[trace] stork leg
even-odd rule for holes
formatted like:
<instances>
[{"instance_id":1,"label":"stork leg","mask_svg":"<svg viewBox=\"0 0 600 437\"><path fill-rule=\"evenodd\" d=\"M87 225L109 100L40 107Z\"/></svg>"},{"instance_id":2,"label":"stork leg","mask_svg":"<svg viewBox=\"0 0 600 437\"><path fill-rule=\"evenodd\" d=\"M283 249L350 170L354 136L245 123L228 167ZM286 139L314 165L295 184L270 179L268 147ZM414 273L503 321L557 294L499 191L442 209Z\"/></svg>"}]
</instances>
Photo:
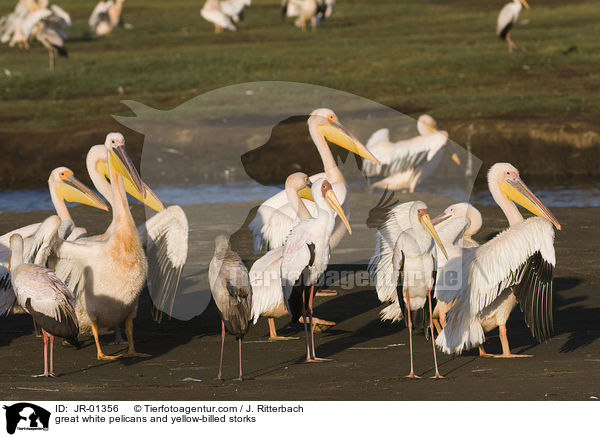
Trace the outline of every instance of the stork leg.
<instances>
[{"instance_id":1,"label":"stork leg","mask_svg":"<svg viewBox=\"0 0 600 437\"><path fill-rule=\"evenodd\" d=\"M242 381L243 380L242 373L242 339L240 338L238 338L238 342L239 362L239 376L237 379L238 381Z\"/></svg>"},{"instance_id":2,"label":"stork leg","mask_svg":"<svg viewBox=\"0 0 600 437\"><path fill-rule=\"evenodd\" d=\"M512 39L510 35L510 31L508 31L506 35L506 39L508 46L509 53L512 53L515 48L516 48L516 44L512 41Z\"/></svg>"},{"instance_id":3,"label":"stork leg","mask_svg":"<svg viewBox=\"0 0 600 437\"><path fill-rule=\"evenodd\" d=\"M534 355L522 355L512 354L510 351L509 343L508 343L506 326L506 324L499 325L499 330L500 338L502 346L503 353L500 355L494 355L494 358L516 358L531 357Z\"/></svg>"},{"instance_id":4,"label":"stork leg","mask_svg":"<svg viewBox=\"0 0 600 437\"><path fill-rule=\"evenodd\" d=\"M133 319L129 316L125 321L125 327L126 335L128 343L128 352L122 355L124 357L149 357L149 354L141 353L135 351L133 333Z\"/></svg>"},{"instance_id":5,"label":"stork leg","mask_svg":"<svg viewBox=\"0 0 600 437\"><path fill-rule=\"evenodd\" d=\"M428 289L429 313L430 311L430 329L432 341L433 354L434 358L435 371L435 375L430 378L436 379L445 378L439 373L436 354L435 339L433 325L433 317L432 302L431 289Z\"/></svg>"},{"instance_id":6,"label":"stork leg","mask_svg":"<svg viewBox=\"0 0 600 437\"><path fill-rule=\"evenodd\" d=\"M412 326L410 306L410 297L409 290L407 287L406 291L407 307L407 319L409 331L409 338L410 360L410 373L405 377L412 378L421 378L414 373L413 360L413 351L412 330Z\"/></svg>"},{"instance_id":7,"label":"stork leg","mask_svg":"<svg viewBox=\"0 0 600 437\"><path fill-rule=\"evenodd\" d=\"M42 329L42 333L44 345L44 373L42 374L32 376L35 377L46 377L53 376L52 374L48 372L48 341L49 335L46 331Z\"/></svg>"},{"instance_id":8,"label":"stork leg","mask_svg":"<svg viewBox=\"0 0 600 437\"><path fill-rule=\"evenodd\" d=\"M49 376L50 376L54 377L55 375L53 371L53 342L54 336L50 334L48 334L49 338L50 356L50 367Z\"/></svg>"},{"instance_id":9,"label":"stork leg","mask_svg":"<svg viewBox=\"0 0 600 437\"><path fill-rule=\"evenodd\" d=\"M269 317L268 319L269 329L270 330L269 341L275 341L292 340L299 339L299 337L291 337L279 336L276 329L275 324L274 318Z\"/></svg>"},{"instance_id":10,"label":"stork leg","mask_svg":"<svg viewBox=\"0 0 600 437\"><path fill-rule=\"evenodd\" d=\"M92 332L95 342L97 350L97 359L100 360L113 360L119 358L119 356L116 356L106 355L102 352L99 340L98 327L96 322L92 321L91 324L91 328Z\"/></svg>"},{"instance_id":11,"label":"stork leg","mask_svg":"<svg viewBox=\"0 0 600 437\"><path fill-rule=\"evenodd\" d=\"M309 299L309 316L311 332L312 354L312 360L316 362L326 361L330 361L330 359L316 357L315 351L314 336L313 312L314 285L313 285L310 292Z\"/></svg>"},{"instance_id":12,"label":"stork leg","mask_svg":"<svg viewBox=\"0 0 600 437\"><path fill-rule=\"evenodd\" d=\"M221 373L222 367L223 355L225 336L225 328L223 320L221 323L222 330L221 331L221 348L220 357L219 370L217 378L218 380L222 380L222 371Z\"/></svg>"},{"instance_id":13,"label":"stork leg","mask_svg":"<svg viewBox=\"0 0 600 437\"><path fill-rule=\"evenodd\" d=\"M304 360L305 363L312 362L311 355L308 330L307 323L307 315L305 297L305 289L303 289L302 292L302 313L303 323L305 331L306 344L307 348L307 356L305 362Z\"/></svg>"}]
</instances>

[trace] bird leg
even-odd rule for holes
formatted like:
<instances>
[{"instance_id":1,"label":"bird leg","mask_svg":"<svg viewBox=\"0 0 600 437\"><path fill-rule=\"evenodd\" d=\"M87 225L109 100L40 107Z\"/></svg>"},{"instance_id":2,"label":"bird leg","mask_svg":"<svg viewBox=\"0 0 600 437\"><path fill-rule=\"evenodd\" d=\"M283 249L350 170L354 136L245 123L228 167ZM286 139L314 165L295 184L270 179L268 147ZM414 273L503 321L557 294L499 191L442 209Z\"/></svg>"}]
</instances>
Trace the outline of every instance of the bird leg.
<instances>
[{"instance_id":1,"label":"bird leg","mask_svg":"<svg viewBox=\"0 0 600 437\"><path fill-rule=\"evenodd\" d=\"M316 362L325 361L331 361L328 359L316 357L315 351L314 336L314 329L315 325L313 323L313 305L314 289L314 285L311 287L308 306L309 306L309 316L311 332L312 354L312 360Z\"/></svg>"},{"instance_id":2,"label":"bird leg","mask_svg":"<svg viewBox=\"0 0 600 437\"><path fill-rule=\"evenodd\" d=\"M300 337L289 337L279 336L276 329L275 324L274 318L269 317L268 319L269 329L270 330L269 341L290 340L300 339L298 338Z\"/></svg>"},{"instance_id":3,"label":"bird leg","mask_svg":"<svg viewBox=\"0 0 600 437\"><path fill-rule=\"evenodd\" d=\"M53 371L53 342L54 336L50 334L48 334L49 338L49 340L50 346L49 344L50 350L50 370L49 375L51 376L55 376L55 375Z\"/></svg>"},{"instance_id":4,"label":"bird leg","mask_svg":"<svg viewBox=\"0 0 600 437\"><path fill-rule=\"evenodd\" d=\"M222 376L221 369L222 371L223 352L224 348L225 332L225 328L223 320L221 323L222 330L221 331L221 348L220 359L219 370L217 378L218 380L222 380Z\"/></svg>"},{"instance_id":5,"label":"bird leg","mask_svg":"<svg viewBox=\"0 0 600 437\"><path fill-rule=\"evenodd\" d=\"M442 311L440 311L439 316L439 322L443 330L443 328L445 328L447 322L446 321L446 312Z\"/></svg>"},{"instance_id":6,"label":"bird leg","mask_svg":"<svg viewBox=\"0 0 600 437\"><path fill-rule=\"evenodd\" d=\"M149 357L149 354L141 353L135 351L133 333L133 319L129 316L125 321L125 327L126 335L128 343L128 352L122 355L124 357Z\"/></svg>"},{"instance_id":7,"label":"bird leg","mask_svg":"<svg viewBox=\"0 0 600 437\"><path fill-rule=\"evenodd\" d=\"M98 327L96 322L92 321L91 324L91 328L92 332L95 342L97 350L97 359L100 360L113 360L119 358L119 356L106 355L102 352L99 340Z\"/></svg>"},{"instance_id":8,"label":"bird leg","mask_svg":"<svg viewBox=\"0 0 600 437\"><path fill-rule=\"evenodd\" d=\"M441 332L443 328L442 328L438 319L434 319L433 322L434 325L438 334L438 336Z\"/></svg>"},{"instance_id":9,"label":"bird leg","mask_svg":"<svg viewBox=\"0 0 600 437\"><path fill-rule=\"evenodd\" d=\"M303 289L302 292L302 313L303 323L305 331L306 344L307 348L307 356L305 362L305 363L312 362L311 355L309 340L309 337L307 323L307 316L305 298L305 289Z\"/></svg>"},{"instance_id":10,"label":"bird leg","mask_svg":"<svg viewBox=\"0 0 600 437\"><path fill-rule=\"evenodd\" d=\"M512 41L512 39L510 35L510 31L508 31L506 35L506 39L508 46L509 53L512 53L515 48L516 48L516 44Z\"/></svg>"},{"instance_id":11,"label":"bird leg","mask_svg":"<svg viewBox=\"0 0 600 437\"><path fill-rule=\"evenodd\" d=\"M489 358L487 357L492 357L495 355L486 353L484 348L481 344L478 349L479 349L479 353L480 357Z\"/></svg>"},{"instance_id":12,"label":"bird leg","mask_svg":"<svg viewBox=\"0 0 600 437\"><path fill-rule=\"evenodd\" d=\"M494 358L513 358L532 357L532 355L521 355L511 354L507 336L506 324L501 324L503 325L499 325L499 330L500 338L502 346L503 353L500 355L493 355Z\"/></svg>"},{"instance_id":13,"label":"bird leg","mask_svg":"<svg viewBox=\"0 0 600 437\"><path fill-rule=\"evenodd\" d=\"M428 289L429 312L430 314L430 329L432 341L433 354L434 358L435 371L435 375L430 378L437 379L444 378L439 372L437 362L436 352L435 345L435 339L433 327L433 317L432 304L431 289Z\"/></svg>"},{"instance_id":14,"label":"bird leg","mask_svg":"<svg viewBox=\"0 0 600 437\"><path fill-rule=\"evenodd\" d=\"M238 342L239 362L239 376L237 379L238 381L242 381L243 380L242 373L242 339L240 338L238 338Z\"/></svg>"},{"instance_id":15,"label":"bird leg","mask_svg":"<svg viewBox=\"0 0 600 437\"><path fill-rule=\"evenodd\" d=\"M49 335L46 331L42 329L42 333L44 345L44 373L42 374L32 376L35 377L46 377L55 376L50 372L49 374L48 369L48 361L47 356L48 342Z\"/></svg>"},{"instance_id":16,"label":"bird leg","mask_svg":"<svg viewBox=\"0 0 600 437\"><path fill-rule=\"evenodd\" d=\"M406 291L407 307L407 319L409 331L409 338L410 360L410 373L405 377L412 378L420 378L419 376L415 375L413 365L413 353L412 330L412 326L410 306L410 297L409 290L407 287Z\"/></svg>"},{"instance_id":17,"label":"bird leg","mask_svg":"<svg viewBox=\"0 0 600 437\"><path fill-rule=\"evenodd\" d=\"M316 16L312 16L314 17L311 17L311 26L313 31L317 31L316 30L317 25Z\"/></svg>"}]
</instances>

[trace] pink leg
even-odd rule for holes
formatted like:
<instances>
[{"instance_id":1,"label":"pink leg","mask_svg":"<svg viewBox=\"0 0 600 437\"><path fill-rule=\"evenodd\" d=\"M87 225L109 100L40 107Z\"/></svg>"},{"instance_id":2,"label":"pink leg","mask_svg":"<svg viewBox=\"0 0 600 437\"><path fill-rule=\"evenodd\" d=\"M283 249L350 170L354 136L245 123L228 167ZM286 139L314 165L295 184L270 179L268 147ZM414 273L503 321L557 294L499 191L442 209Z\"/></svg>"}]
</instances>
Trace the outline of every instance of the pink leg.
<instances>
[{"instance_id":1,"label":"pink leg","mask_svg":"<svg viewBox=\"0 0 600 437\"><path fill-rule=\"evenodd\" d=\"M431 378L437 379L444 378L439 372L437 362L436 352L435 345L435 339L433 325L433 316L431 296L431 291L432 290L428 289L428 295L430 318L430 331L432 339L432 343L434 360L435 370L435 375Z\"/></svg>"},{"instance_id":2,"label":"pink leg","mask_svg":"<svg viewBox=\"0 0 600 437\"><path fill-rule=\"evenodd\" d=\"M47 354L48 338L48 334L42 328L42 333L44 345L44 374L34 375L34 377L45 377L49 376L48 369L48 359Z\"/></svg>"},{"instance_id":3,"label":"pink leg","mask_svg":"<svg viewBox=\"0 0 600 437\"><path fill-rule=\"evenodd\" d=\"M221 342L221 348L220 359L219 370L217 378L219 380L223 379L222 378L221 373L222 375L222 368L223 354L225 335L225 328L223 320L221 324L222 325Z\"/></svg>"},{"instance_id":4,"label":"pink leg","mask_svg":"<svg viewBox=\"0 0 600 437\"><path fill-rule=\"evenodd\" d=\"M49 375L51 376L55 376L54 372L53 371L53 344L54 336L49 334L50 352L50 371Z\"/></svg>"},{"instance_id":5,"label":"pink leg","mask_svg":"<svg viewBox=\"0 0 600 437\"><path fill-rule=\"evenodd\" d=\"M410 309L410 301L409 288L406 289L407 307L408 322L409 334L409 338L410 360L410 373L405 377L412 378L420 378L419 376L415 375L413 365L413 353L412 330L412 325Z\"/></svg>"},{"instance_id":6,"label":"pink leg","mask_svg":"<svg viewBox=\"0 0 600 437\"><path fill-rule=\"evenodd\" d=\"M314 289L314 285L313 285L310 292L309 299L309 310L310 330L311 334L312 352L312 360L316 362L321 361L329 361L329 359L320 358L316 357L314 341L314 335L313 312L313 305Z\"/></svg>"}]
</instances>

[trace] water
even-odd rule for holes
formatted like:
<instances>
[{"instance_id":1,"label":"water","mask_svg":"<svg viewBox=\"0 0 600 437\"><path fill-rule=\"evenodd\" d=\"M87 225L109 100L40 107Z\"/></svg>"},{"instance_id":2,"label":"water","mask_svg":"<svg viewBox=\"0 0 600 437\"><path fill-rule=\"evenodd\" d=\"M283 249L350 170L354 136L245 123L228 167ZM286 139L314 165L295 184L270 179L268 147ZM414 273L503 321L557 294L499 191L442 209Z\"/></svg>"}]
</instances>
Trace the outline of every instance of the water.
<instances>
[{"instance_id":1,"label":"water","mask_svg":"<svg viewBox=\"0 0 600 437\"><path fill-rule=\"evenodd\" d=\"M173 186L157 187L154 191L164 203L184 205L191 204L254 201L265 200L280 191L283 187L271 186L263 186L256 183L235 183L223 185L202 185L190 187L179 187ZM600 183L580 183L572 185L552 185L548 186L531 184L530 188L547 207L600 207ZM53 210L48 190L14 190L12 191L0 191L0 212L26 212L40 210ZM473 203L487 205L494 204L493 200L487 189L479 189L472 194L471 198ZM448 190L440 190L437 194L459 199L464 198L464 194ZM131 202L137 202L131 198Z\"/></svg>"}]
</instances>

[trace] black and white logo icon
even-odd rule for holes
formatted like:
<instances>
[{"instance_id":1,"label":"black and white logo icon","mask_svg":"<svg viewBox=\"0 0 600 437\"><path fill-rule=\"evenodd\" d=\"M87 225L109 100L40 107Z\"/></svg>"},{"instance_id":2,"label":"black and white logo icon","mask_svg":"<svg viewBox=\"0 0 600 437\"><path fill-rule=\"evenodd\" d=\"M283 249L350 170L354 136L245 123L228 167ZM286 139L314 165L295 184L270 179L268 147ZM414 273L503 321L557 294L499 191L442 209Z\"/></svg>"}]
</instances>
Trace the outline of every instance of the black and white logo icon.
<instances>
[{"instance_id":1,"label":"black and white logo icon","mask_svg":"<svg viewBox=\"0 0 600 437\"><path fill-rule=\"evenodd\" d=\"M34 404L28 403L19 403L9 406L2 407L6 410L6 427L8 434L14 434L16 430L48 430L50 417L51 413L45 409Z\"/></svg>"}]
</instances>

